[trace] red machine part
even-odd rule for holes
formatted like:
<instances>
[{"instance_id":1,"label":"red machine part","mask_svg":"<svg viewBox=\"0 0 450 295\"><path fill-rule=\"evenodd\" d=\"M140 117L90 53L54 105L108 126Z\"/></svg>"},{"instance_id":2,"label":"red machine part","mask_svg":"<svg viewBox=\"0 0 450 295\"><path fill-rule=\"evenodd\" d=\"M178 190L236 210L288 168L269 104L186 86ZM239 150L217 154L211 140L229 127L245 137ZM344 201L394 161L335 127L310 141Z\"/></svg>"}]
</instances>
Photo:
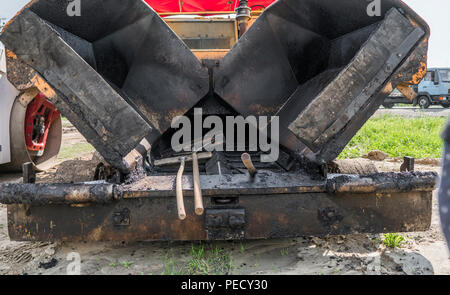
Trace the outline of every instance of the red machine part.
<instances>
[{"instance_id":1,"label":"red machine part","mask_svg":"<svg viewBox=\"0 0 450 295\"><path fill-rule=\"evenodd\" d=\"M25 138L27 149L30 151L34 151L41 152L45 150L49 131L52 124L60 115L60 113L53 104L48 101L44 95L40 92L27 107L25 121Z\"/></svg>"},{"instance_id":2,"label":"red machine part","mask_svg":"<svg viewBox=\"0 0 450 295\"><path fill-rule=\"evenodd\" d=\"M209 12L234 12L239 5L239 0L220 0L216 1L206 0L145 0L155 11L159 13L180 12L205 12L206 15L208 11ZM265 8L277 0L248 0L248 6L256 10Z\"/></svg>"}]
</instances>

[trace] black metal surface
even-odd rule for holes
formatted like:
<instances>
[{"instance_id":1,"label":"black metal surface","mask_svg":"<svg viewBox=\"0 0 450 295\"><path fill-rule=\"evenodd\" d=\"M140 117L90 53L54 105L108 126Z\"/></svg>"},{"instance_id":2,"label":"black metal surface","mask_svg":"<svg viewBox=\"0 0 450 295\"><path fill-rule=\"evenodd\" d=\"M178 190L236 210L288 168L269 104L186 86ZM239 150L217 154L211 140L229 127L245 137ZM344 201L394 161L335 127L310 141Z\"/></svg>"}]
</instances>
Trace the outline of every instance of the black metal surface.
<instances>
[{"instance_id":1,"label":"black metal surface","mask_svg":"<svg viewBox=\"0 0 450 295\"><path fill-rule=\"evenodd\" d=\"M1 34L1 40L20 57L48 80L53 88L57 90L58 97L48 97L64 115L81 131L91 144L110 162L116 163L124 172L128 170L122 159L134 148L138 145L145 135L152 129L101 76L96 73L94 69L78 56L60 36L46 23L30 10L26 8L8 28L8 33ZM123 126L135 127L129 130Z\"/></svg>"},{"instance_id":2,"label":"black metal surface","mask_svg":"<svg viewBox=\"0 0 450 295\"><path fill-rule=\"evenodd\" d=\"M328 85L326 89L313 100L311 104L296 117L289 125L289 129L309 147L316 151L321 149L329 140L337 135L342 129L347 128L349 123L356 114L360 112L361 108L368 103L374 93L384 85L393 71L424 34L423 29L415 28L402 16L396 10L392 10L383 23L371 37L348 67L338 75L335 80ZM385 41L387 35L395 36ZM279 114L282 118L284 113L282 109ZM292 104L288 103L287 108Z\"/></svg>"},{"instance_id":3,"label":"black metal surface","mask_svg":"<svg viewBox=\"0 0 450 295\"><path fill-rule=\"evenodd\" d=\"M56 204L74 204L97 203L101 204L111 202L116 198L115 186L108 184L21 184L12 183L8 184L4 184L0 186L0 203L7 204L31 204L41 206Z\"/></svg>"},{"instance_id":4,"label":"black metal surface","mask_svg":"<svg viewBox=\"0 0 450 295\"><path fill-rule=\"evenodd\" d=\"M322 192L335 193L388 193L418 191L431 191L435 188L438 176L435 172L380 173L362 176L354 175L330 174L327 179L314 180L310 176L293 173L275 173L268 171L261 171L253 177L244 174L230 175L201 175L200 179L202 194L207 197L272 194L318 193ZM24 204L43 205L56 203L61 204L105 203L120 199L134 199L158 197L171 197L176 196L175 187L175 176L147 176L131 184L115 185L102 182L79 184L20 184L14 183L0 185L0 203L7 204ZM182 178L184 196L193 197L193 179L191 175Z\"/></svg>"},{"instance_id":5,"label":"black metal surface","mask_svg":"<svg viewBox=\"0 0 450 295\"><path fill-rule=\"evenodd\" d=\"M125 208L121 210L113 213L112 220L113 218L113 225L116 226L127 226L131 225L131 213L129 209L127 208Z\"/></svg>"},{"instance_id":6,"label":"black metal surface","mask_svg":"<svg viewBox=\"0 0 450 295\"><path fill-rule=\"evenodd\" d=\"M28 163L24 163L22 168L23 178L23 183L30 184L32 184L36 182L36 173L34 169L34 166L32 162L26 162Z\"/></svg>"},{"instance_id":7,"label":"black metal surface","mask_svg":"<svg viewBox=\"0 0 450 295\"><path fill-rule=\"evenodd\" d=\"M24 61L40 73L55 91L54 97L50 97L56 105L96 148L110 164L127 174L131 169L129 159L144 137L153 145L168 129L174 117L185 114L202 100L208 93L222 99L242 115L280 115L280 142L291 151L307 155L310 160L321 163L333 160L380 104L391 89L401 82L413 84L419 82L425 65L429 29L422 19L399 0L381 0L381 16L367 16L367 2L358 0L341 0L337 6L335 0L280 0L268 7L220 63L209 69L198 60L184 43L176 36L159 16L142 1L96 0L83 2L83 11L80 17L68 17L66 11L69 1L37 0L29 4L5 29L0 38L19 60Z\"/></svg>"},{"instance_id":8,"label":"black metal surface","mask_svg":"<svg viewBox=\"0 0 450 295\"><path fill-rule=\"evenodd\" d=\"M207 233L207 240L234 240L241 239L245 238L245 232L246 222L245 209L239 208L210 208L205 211L205 215L204 226Z\"/></svg>"},{"instance_id":9,"label":"black metal surface","mask_svg":"<svg viewBox=\"0 0 450 295\"><path fill-rule=\"evenodd\" d=\"M438 174L435 172L405 172L401 173L389 172L361 176L349 175L331 175L327 182L327 191L335 193L382 193L397 192L420 191L433 191L436 187L438 179Z\"/></svg>"},{"instance_id":10,"label":"black metal surface","mask_svg":"<svg viewBox=\"0 0 450 295\"><path fill-rule=\"evenodd\" d=\"M400 67L405 74L400 80L410 82L425 62L426 57L413 51L430 34L427 25L412 11L400 1L381 1L382 13L380 17L367 16L367 3L363 1L344 0L337 5L335 1L300 1L280 0L266 10L232 49L215 72L215 92L243 115L276 115L280 117L280 143L291 150L307 154L316 162L328 162L337 156L371 114L371 110L381 105L379 97L388 95L383 88L390 80L394 87L401 75L396 72ZM308 149L312 150L317 154L313 157ZM408 58L414 52L414 58Z\"/></svg>"},{"instance_id":11,"label":"black metal surface","mask_svg":"<svg viewBox=\"0 0 450 295\"><path fill-rule=\"evenodd\" d=\"M170 127L170 123L174 117L185 113L209 92L209 80L208 71L159 16L142 1L137 0L129 1L83 1L83 11L80 17L69 17L66 12L69 1L39 0L26 7L3 32L0 38L7 48L32 67L49 83L59 97L49 97L61 111L83 134L95 147L107 161L125 173L131 169L123 159L146 137L152 143Z\"/></svg>"},{"instance_id":12,"label":"black metal surface","mask_svg":"<svg viewBox=\"0 0 450 295\"><path fill-rule=\"evenodd\" d=\"M412 157L405 156L404 159L404 161L400 168L401 173L402 172L409 171L414 171L415 169L415 159Z\"/></svg>"}]
</instances>

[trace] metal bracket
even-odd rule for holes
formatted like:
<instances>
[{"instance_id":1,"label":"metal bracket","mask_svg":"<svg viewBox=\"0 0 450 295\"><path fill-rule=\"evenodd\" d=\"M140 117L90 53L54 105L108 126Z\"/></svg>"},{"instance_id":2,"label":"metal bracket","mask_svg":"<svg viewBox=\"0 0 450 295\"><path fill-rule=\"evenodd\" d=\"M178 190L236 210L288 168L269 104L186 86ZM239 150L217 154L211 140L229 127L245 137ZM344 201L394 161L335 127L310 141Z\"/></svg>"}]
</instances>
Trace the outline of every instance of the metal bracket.
<instances>
[{"instance_id":1,"label":"metal bracket","mask_svg":"<svg viewBox=\"0 0 450 295\"><path fill-rule=\"evenodd\" d=\"M32 184L36 182L36 173L32 162L28 162L23 164L23 183Z\"/></svg>"},{"instance_id":2,"label":"metal bracket","mask_svg":"<svg viewBox=\"0 0 450 295\"><path fill-rule=\"evenodd\" d=\"M220 239L224 240L239 239L245 239L245 233L244 229L246 224L245 213L245 209L240 208L238 209L212 209L208 208L210 209L206 209L205 216L205 227L208 234L208 239Z\"/></svg>"},{"instance_id":3,"label":"metal bracket","mask_svg":"<svg viewBox=\"0 0 450 295\"><path fill-rule=\"evenodd\" d=\"M131 225L131 220L130 213L131 213L129 209L128 208L124 208L122 211L114 212L112 217L114 226L127 226Z\"/></svg>"},{"instance_id":4,"label":"metal bracket","mask_svg":"<svg viewBox=\"0 0 450 295\"><path fill-rule=\"evenodd\" d=\"M415 158L406 156L404 157L404 161L400 168L400 171L403 172L410 171L414 171L415 169Z\"/></svg>"}]
</instances>

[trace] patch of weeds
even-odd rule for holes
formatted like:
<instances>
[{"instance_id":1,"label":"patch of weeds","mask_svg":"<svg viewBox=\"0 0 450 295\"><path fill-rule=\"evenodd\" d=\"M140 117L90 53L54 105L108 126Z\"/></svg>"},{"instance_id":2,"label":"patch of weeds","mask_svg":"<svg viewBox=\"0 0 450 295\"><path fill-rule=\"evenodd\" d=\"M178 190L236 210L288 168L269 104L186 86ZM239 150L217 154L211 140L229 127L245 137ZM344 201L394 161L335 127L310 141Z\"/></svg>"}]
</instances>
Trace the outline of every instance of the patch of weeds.
<instances>
[{"instance_id":1,"label":"patch of weeds","mask_svg":"<svg viewBox=\"0 0 450 295\"><path fill-rule=\"evenodd\" d=\"M196 245L192 245L191 250L191 256L186 263L184 268L184 272L189 275L223 275L230 274L234 268L232 259L230 254L221 249L217 246L206 244L207 245L200 243Z\"/></svg>"},{"instance_id":2,"label":"patch of weeds","mask_svg":"<svg viewBox=\"0 0 450 295\"><path fill-rule=\"evenodd\" d=\"M244 254L245 252L245 248L243 244L241 242L240 246L240 250L241 254Z\"/></svg>"},{"instance_id":3,"label":"patch of weeds","mask_svg":"<svg viewBox=\"0 0 450 295\"><path fill-rule=\"evenodd\" d=\"M130 261L123 261L119 263L121 264L120 265L128 269L129 269L134 262Z\"/></svg>"},{"instance_id":4,"label":"patch of weeds","mask_svg":"<svg viewBox=\"0 0 450 295\"><path fill-rule=\"evenodd\" d=\"M389 234L384 234L384 238L383 243L386 247L393 248L400 248L403 243L405 242L405 238L401 235L397 233L387 233Z\"/></svg>"},{"instance_id":5,"label":"patch of weeds","mask_svg":"<svg viewBox=\"0 0 450 295\"><path fill-rule=\"evenodd\" d=\"M117 264L113 262L114 263L110 263L109 266L112 267L117 267Z\"/></svg>"},{"instance_id":6,"label":"patch of weeds","mask_svg":"<svg viewBox=\"0 0 450 295\"><path fill-rule=\"evenodd\" d=\"M164 259L164 268L163 275L227 275L231 273L234 267L231 255L227 252L217 246L209 244L197 243L199 244L192 244L187 260L181 263L177 262L171 255L167 254Z\"/></svg>"},{"instance_id":7,"label":"patch of weeds","mask_svg":"<svg viewBox=\"0 0 450 295\"><path fill-rule=\"evenodd\" d=\"M183 275L182 269L179 266L178 268L178 263L172 256L171 258L171 254L167 253L164 258L164 269L162 273L162 275Z\"/></svg>"},{"instance_id":8,"label":"patch of weeds","mask_svg":"<svg viewBox=\"0 0 450 295\"><path fill-rule=\"evenodd\" d=\"M280 252L282 257L283 256L287 256L289 253L289 248L284 248L286 249L282 249Z\"/></svg>"}]
</instances>

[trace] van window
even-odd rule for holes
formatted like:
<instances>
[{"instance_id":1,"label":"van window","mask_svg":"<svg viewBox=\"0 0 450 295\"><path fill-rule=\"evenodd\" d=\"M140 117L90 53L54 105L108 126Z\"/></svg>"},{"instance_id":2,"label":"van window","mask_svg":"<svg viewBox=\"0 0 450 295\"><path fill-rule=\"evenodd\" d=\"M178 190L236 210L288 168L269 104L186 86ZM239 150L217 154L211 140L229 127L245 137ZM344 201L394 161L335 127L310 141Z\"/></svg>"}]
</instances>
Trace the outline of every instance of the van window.
<instances>
[{"instance_id":1,"label":"van window","mask_svg":"<svg viewBox=\"0 0 450 295\"><path fill-rule=\"evenodd\" d=\"M435 73L434 71L428 71L426 75L423 80L426 81L434 81Z\"/></svg>"},{"instance_id":2,"label":"van window","mask_svg":"<svg viewBox=\"0 0 450 295\"><path fill-rule=\"evenodd\" d=\"M441 80L444 82L449 82L450 84L450 70L440 70L439 73L440 71Z\"/></svg>"}]
</instances>

